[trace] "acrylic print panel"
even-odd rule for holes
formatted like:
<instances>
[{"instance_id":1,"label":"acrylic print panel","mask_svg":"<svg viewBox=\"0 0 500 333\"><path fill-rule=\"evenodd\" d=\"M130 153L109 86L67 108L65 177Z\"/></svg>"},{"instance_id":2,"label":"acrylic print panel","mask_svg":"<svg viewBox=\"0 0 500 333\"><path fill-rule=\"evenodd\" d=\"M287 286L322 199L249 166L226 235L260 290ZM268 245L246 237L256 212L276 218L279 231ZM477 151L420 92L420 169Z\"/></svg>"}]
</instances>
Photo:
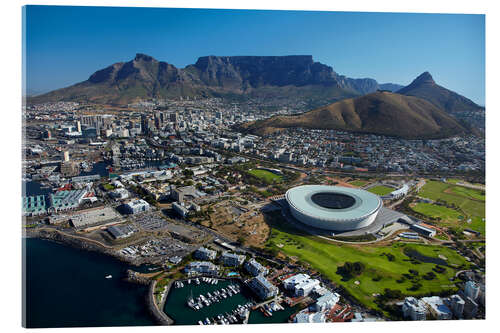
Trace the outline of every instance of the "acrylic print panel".
<instances>
[{"instance_id":1,"label":"acrylic print panel","mask_svg":"<svg viewBox=\"0 0 500 333\"><path fill-rule=\"evenodd\" d=\"M327 323L371 321L485 319L485 118L484 15L308 11L54 6L25 6L23 11L26 66L23 108L23 193L22 200L24 297L23 326L31 328L123 326Z\"/></svg>"}]
</instances>

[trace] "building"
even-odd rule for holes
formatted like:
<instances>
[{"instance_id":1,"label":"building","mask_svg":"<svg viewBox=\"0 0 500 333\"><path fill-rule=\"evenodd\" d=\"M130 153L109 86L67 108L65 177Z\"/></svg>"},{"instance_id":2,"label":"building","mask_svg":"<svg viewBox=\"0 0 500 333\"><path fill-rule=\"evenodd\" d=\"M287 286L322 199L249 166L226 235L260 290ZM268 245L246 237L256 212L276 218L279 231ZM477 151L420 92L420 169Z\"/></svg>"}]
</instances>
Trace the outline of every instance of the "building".
<instances>
[{"instance_id":1,"label":"building","mask_svg":"<svg viewBox=\"0 0 500 333\"><path fill-rule=\"evenodd\" d=\"M192 262L187 265L184 269L185 273L190 274L198 273L201 274L217 275L220 270L220 267L213 264L213 263L206 261L195 261L197 262Z\"/></svg>"},{"instance_id":2,"label":"building","mask_svg":"<svg viewBox=\"0 0 500 333\"><path fill-rule=\"evenodd\" d=\"M127 213L131 214L135 214L140 212L144 212L150 210L150 206L145 200L141 199L136 199L132 201L131 201L124 205L124 207Z\"/></svg>"},{"instance_id":3,"label":"building","mask_svg":"<svg viewBox=\"0 0 500 333\"><path fill-rule=\"evenodd\" d=\"M470 297L472 300L476 301L479 295L480 289L480 285L475 282L471 280L470 280L465 283L465 285L464 292L466 297Z\"/></svg>"},{"instance_id":4,"label":"building","mask_svg":"<svg viewBox=\"0 0 500 333\"><path fill-rule=\"evenodd\" d=\"M67 160L69 161L62 162L60 165L60 171L61 173L64 177L73 176L77 175L79 172L79 167L77 162L71 161Z\"/></svg>"},{"instance_id":5,"label":"building","mask_svg":"<svg viewBox=\"0 0 500 333\"><path fill-rule=\"evenodd\" d=\"M322 312L309 312L303 311L305 312L299 312L294 318L294 323L325 323L326 321L326 317L324 313Z\"/></svg>"},{"instance_id":6,"label":"building","mask_svg":"<svg viewBox=\"0 0 500 333\"><path fill-rule=\"evenodd\" d=\"M42 215L47 213L46 198L44 195L40 195L36 196L31 196L23 197L22 207L24 216L33 216Z\"/></svg>"},{"instance_id":7,"label":"building","mask_svg":"<svg viewBox=\"0 0 500 333\"><path fill-rule=\"evenodd\" d=\"M264 276L268 274L269 270L258 262L253 258L252 258L246 262L244 266L247 272L254 276L260 275Z\"/></svg>"},{"instance_id":8,"label":"building","mask_svg":"<svg viewBox=\"0 0 500 333\"><path fill-rule=\"evenodd\" d=\"M194 253L194 258L201 260L213 260L216 258L217 254L217 252L213 250L208 249L204 247L199 247Z\"/></svg>"},{"instance_id":9,"label":"building","mask_svg":"<svg viewBox=\"0 0 500 333\"><path fill-rule=\"evenodd\" d=\"M310 278L310 276L306 274L297 274L283 281L284 287L288 290L292 292L294 296L298 297L307 296L316 288L320 286L320 281L315 279Z\"/></svg>"},{"instance_id":10,"label":"building","mask_svg":"<svg viewBox=\"0 0 500 333\"><path fill-rule=\"evenodd\" d=\"M87 190L83 189L81 190L69 190L59 191L53 194L50 194L49 197L50 206L49 211L56 212L68 210L77 208L82 202L84 197L87 193Z\"/></svg>"},{"instance_id":11,"label":"building","mask_svg":"<svg viewBox=\"0 0 500 333\"><path fill-rule=\"evenodd\" d=\"M398 199L403 197L406 196L410 188L409 187L406 183L402 187L394 191L389 194L390 199Z\"/></svg>"},{"instance_id":12,"label":"building","mask_svg":"<svg viewBox=\"0 0 500 333\"><path fill-rule=\"evenodd\" d=\"M123 187L119 187L114 190L109 192L109 196L114 199L117 200L122 200L128 198L130 195L128 191L124 188Z\"/></svg>"},{"instance_id":13,"label":"building","mask_svg":"<svg viewBox=\"0 0 500 333\"><path fill-rule=\"evenodd\" d=\"M117 222L121 221L121 215L116 212L113 208L109 207L99 207L80 211L74 214L68 215L68 219L72 226L78 229L83 228L90 226L103 224Z\"/></svg>"},{"instance_id":14,"label":"building","mask_svg":"<svg viewBox=\"0 0 500 333\"><path fill-rule=\"evenodd\" d=\"M474 318L476 315L478 311L478 304L471 298L466 296L464 300L465 301L464 310L463 315L464 313L464 318L469 319Z\"/></svg>"},{"instance_id":15,"label":"building","mask_svg":"<svg viewBox=\"0 0 500 333\"><path fill-rule=\"evenodd\" d=\"M184 218L186 218L189 214L189 209L188 209L184 206L181 204L177 202L173 202L175 203L172 203L172 207L174 211L178 213L178 214Z\"/></svg>"},{"instance_id":16,"label":"building","mask_svg":"<svg viewBox=\"0 0 500 333\"><path fill-rule=\"evenodd\" d=\"M402 307L403 314L405 318L408 318L415 321L416 320L426 320L427 309L425 304L423 301L419 300L414 297L406 297Z\"/></svg>"},{"instance_id":17,"label":"building","mask_svg":"<svg viewBox=\"0 0 500 333\"><path fill-rule=\"evenodd\" d=\"M233 253L227 252L223 252L220 258L220 260L225 266L234 267L240 266L244 261L246 256Z\"/></svg>"},{"instance_id":18,"label":"building","mask_svg":"<svg viewBox=\"0 0 500 333\"><path fill-rule=\"evenodd\" d=\"M315 279L307 279L296 285L294 289L294 295L298 297L308 296L313 290L314 289L320 285L320 281Z\"/></svg>"},{"instance_id":19,"label":"building","mask_svg":"<svg viewBox=\"0 0 500 333\"><path fill-rule=\"evenodd\" d=\"M465 304L465 302L459 295L455 294L450 297L450 303L451 309L453 313L456 318L460 319L464 316L463 315Z\"/></svg>"},{"instance_id":20,"label":"building","mask_svg":"<svg viewBox=\"0 0 500 333\"><path fill-rule=\"evenodd\" d=\"M93 174L95 175L78 176L72 177L71 182L74 183L83 183L95 181L100 180L100 178L101 178L99 174Z\"/></svg>"},{"instance_id":21,"label":"building","mask_svg":"<svg viewBox=\"0 0 500 333\"><path fill-rule=\"evenodd\" d=\"M426 237L431 238L435 236L436 232L436 230L426 227L420 224L413 224L411 225L410 226L410 230L411 229Z\"/></svg>"},{"instance_id":22,"label":"building","mask_svg":"<svg viewBox=\"0 0 500 333\"><path fill-rule=\"evenodd\" d=\"M184 186L186 187L175 188L171 193L172 199L179 202L190 201L191 201L201 196L200 195L200 194L194 186Z\"/></svg>"},{"instance_id":23,"label":"building","mask_svg":"<svg viewBox=\"0 0 500 333\"><path fill-rule=\"evenodd\" d=\"M70 161L69 152L70 151L64 151L63 154L63 160L64 162L68 162Z\"/></svg>"},{"instance_id":24,"label":"building","mask_svg":"<svg viewBox=\"0 0 500 333\"><path fill-rule=\"evenodd\" d=\"M272 284L264 277L260 275L259 275L249 280L248 285L257 296L262 300L268 299L268 298L276 296L278 293L278 288Z\"/></svg>"},{"instance_id":25,"label":"building","mask_svg":"<svg viewBox=\"0 0 500 333\"><path fill-rule=\"evenodd\" d=\"M119 226L112 226L107 228L107 230L111 235L114 239L120 239L125 238L130 236L134 233L134 229L131 226L127 225L122 226L118 225Z\"/></svg>"},{"instance_id":26,"label":"building","mask_svg":"<svg viewBox=\"0 0 500 333\"><path fill-rule=\"evenodd\" d=\"M340 295L336 293L328 292L327 293L317 299L316 303L314 305L314 310L318 312L330 310L332 308L337 304L340 299Z\"/></svg>"},{"instance_id":27,"label":"building","mask_svg":"<svg viewBox=\"0 0 500 333\"><path fill-rule=\"evenodd\" d=\"M452 319L452 312L444 303L442 298L438 296L432 296L430 297L425 297L421 298L421 302L422 301L426 304L430 314L435 318L439 320L447 320Z\"/></svg>"},{"instance_id":28,"label":"building","mask_svg":"<svg viewBox=\"0 0 500 333\"><path fill-rule=\"evenodd\" d=\"M290 189L286 192L285 197L290 209L292 216L302 223L312 227L326 230L341 231L356 230L368 226L375 220L380 209L384 206L380 197L365 190L337 186L317 185L302 185Z\"/></svg>"},{"instance_id":29,"label":"building","mask_svg":"<svg viewBox=\"0 0 500 333\"><path fill-rule=\"evenodd\" d=\"M283 281L283 285L286 290L293 290L297 284L301 283L301 282L310 278L310 276L306 274L301 273L292 276L284 280Z\"/></svg>"}]
</instances>

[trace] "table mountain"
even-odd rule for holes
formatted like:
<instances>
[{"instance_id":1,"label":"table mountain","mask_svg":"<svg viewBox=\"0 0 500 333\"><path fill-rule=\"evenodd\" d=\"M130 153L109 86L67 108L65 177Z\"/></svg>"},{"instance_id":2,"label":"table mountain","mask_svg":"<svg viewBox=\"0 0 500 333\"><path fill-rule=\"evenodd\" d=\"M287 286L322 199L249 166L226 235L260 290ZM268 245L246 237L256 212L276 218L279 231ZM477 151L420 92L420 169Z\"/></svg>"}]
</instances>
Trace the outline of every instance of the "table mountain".
<instances>
[{"instance_id":1,"label":"table mountain","mask_svg":"<svg viewBox=\"0 0 500 333\"><path fill-rule=\"evenodd\" d=\"M29 103L37 103L62 100L120 104L125 104L142 99L187 96L259 97L270 98L276 97L283 98L289 97L314 100L338 100L370 93L381 88L375 79L354 79L338 74L329 66L314 61L311 55L271 56L212 56L200 57L196 63L181 69L163 61L159 61L150 56L138 53L135 58L127 62L119 62L95 72L85 81L29 99Z\"/></svg>"}]
</instances>

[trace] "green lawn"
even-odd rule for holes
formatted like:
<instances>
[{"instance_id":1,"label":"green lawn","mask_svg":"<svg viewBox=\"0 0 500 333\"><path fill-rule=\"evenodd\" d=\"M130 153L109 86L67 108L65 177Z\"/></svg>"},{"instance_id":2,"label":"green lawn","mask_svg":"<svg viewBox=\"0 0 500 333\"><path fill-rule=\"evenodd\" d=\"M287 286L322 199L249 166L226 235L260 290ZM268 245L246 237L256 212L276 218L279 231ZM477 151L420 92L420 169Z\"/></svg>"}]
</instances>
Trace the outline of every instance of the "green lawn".
<instances>
[{"instance_id":1,"label":"green lawn","mask_svg":"<svg viewBox=\"0 0 500 333\"><path fill-rule=\"evenodd\" d=\"M450 222L454 223L464 219L463 215L457 211L453 209L442 206L437 205L428 203L417 203L412 209L417 212L422 214L428 216L435 218L441 218L441 221L446 222ZM462 219L459 218L462 217Z\"/></svg>"},{"instance_id":2,"label":"green lawn","mask_svg":"<svg viewBox=\"0 0 500 333\"><path fill-rule=\"evenodd\" d=\"M418 291L408 291L413 284L408 278L400 283L395 282L411 269L418 271L420 276L431 271L436 265L431 263L421 263L415 264L403 253L404 247L410 247L427 256L437 258L440 254L446 257L449 265L469 265L461 256L454 251L446 247L414 244L397 243L391 246L361 245L354 246L352 245L332 243L317 237L304 235L300 232L285 225L279 215L273 218L271 236L266 247L281 251L290 256L294 256L309 264L334 282L341 285L354 297L368 307L378 309L373 293L382 293L385 288L401 290L405 295L417 295L429 292L436 293L447 290L456 290L455 285L448 279L454 276L456 269L452 267L446 267L446 272L439 274L432 280L419 279L422 286ZM365 266L364 272L359 276L346 281L342 281L342 276L336 273L338 266L343 265L346 261L353 262L362 262ZM394 256L394 260L390 262L384 253L389 253ZM373 277L380 277L380 281L373 281ZM361 283L358 285L354 284L357 279Z\"/></svg>"},{"instance_id":3,"label":"green lawn","mask_svg":"<svg viewBox=\"0 0 500 333\"><path fill-rule=\"evenodd\" d=\"M463 221L466 222L469 218L473 221L471 223L461 223L461 229L468 228L481 232L484 236L485 228L485 223L483 219L485 216L485 196L483 191L467 188L437 181L428 181L424 187L419 191L419 196L435 200L443 200L449 204L453 204L460 208L466 215Z\"/></svg>"},{"instance_id":4,"label":"green lawn","mask_svg":"<svg viewBox=\"0 0 500 333\"><path fill-rule=\"evenodd\" d=\"M281 175L278 175L266 170L254 169L251 170L247 172L263 180L267 183L273 183L281 181L282 177Z\"/></svg>"},{"instance_id":5,"label":"green lawn","mask_svg":"<svg viewBox=\"0 0 500 333\"><path fill-rule=\"evenodd\" d=\"M453 193L464 196L469 197L473 199L484 201L485 201L485 193L484 191L468 188L461 186L453 186L452 189Z\"/></svg>"},{"instance_id":6,"label":"green lawn","mask_svg":"<svg viewBox=\"0 0 500 333\"><path fill-rule=\"evenodd\" d=\"M361 187L362 187L370 183L368 181L356 180L355 180L348 183L354 186Z\"/></svg>"},{"instance_id":7,"label":"green lawn","mask_svg":"<svg viewBox=\"0 0 500 333\"><path fill-rule=\"evenodd\" d=\"M378 195L381 196L387 195L388 194L394 191L395 189L386 186L380 185L378 185L368 189L368 191Z\"/></svg>"},{"instance_id":8,"label":"green lawn","mask_svg":"<svg viewBox=\"0 0 500 333\"><path fill-rule=\"evenodd\" d=\"M115 187L111 184L107 183L103 185L103 187L106 191L110 191L115 189Z\"/></svg>"}]
</instances>

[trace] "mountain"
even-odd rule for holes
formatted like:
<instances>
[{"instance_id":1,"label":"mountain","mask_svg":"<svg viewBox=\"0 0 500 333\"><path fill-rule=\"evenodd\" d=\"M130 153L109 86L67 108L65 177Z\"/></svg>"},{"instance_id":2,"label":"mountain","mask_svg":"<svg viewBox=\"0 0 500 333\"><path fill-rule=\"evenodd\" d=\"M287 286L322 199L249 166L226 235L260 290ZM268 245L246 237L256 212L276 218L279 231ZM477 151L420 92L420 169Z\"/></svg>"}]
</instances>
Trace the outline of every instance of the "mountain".
<instances>
[{"instance_id":1,"label":"mountain","mask_svg":"<svg viewBox=\"0 0 500 333\"><path fill-rule=\"evenodd\" d=\"M200 57L196 63L181 69L147 55L138 53L133 60L126 62L119 62L95 72L85 81L29 99L30 104L63 100L121 104L133 102L140 99L176 97L181 96L218 96L229 97L296 98L304 100L333 101L373 92L380 88L376 80L368 78L362 79L353 79L336 73L331 67L314 61L311 55L271 56L210 56Z\"/></svg>"},{"instance_id":2,"label":"mountain","mask_svg":"<svg viewBox=\"0 0 500 333\"><path fill-rule=\"evenodd\" d=\"M241 131L259 135L266 135L287 128L298 127L316 129L333 129L393 136L411 139L424 138L442 138L467 132L465 128L460 125L454 118L427 101L420 98L380 91L359 97L347 99L294 116L277 116L264 120L239 125L237 129Z\"/></svg>"},{"instance_id":3,"label":"mountain","mask_svg":"<svg viewBox=\"0 0 500 333\"><path fill-rule=\"evenodd\" d=\"M392 83L385 83L383 84L379 84L379 89L381 90L385 90L393 92L395 92L403 88L405 86L401 85Z\"/></svg>"},{"instance_id":4,"label":"mountain","mask_svg":"<svg viewBox=\"0 0 500 333\"><path fill-rule=\"evenodd\" d=\"M439 108L449 113L464 111L473 111L485 109L469 99L443 87L437 84L429 72L425 72L420 75L407 86L397 91L397 93L409 96L413 96L422 98L430 102Z\"/></svg>"}]
</instances>

